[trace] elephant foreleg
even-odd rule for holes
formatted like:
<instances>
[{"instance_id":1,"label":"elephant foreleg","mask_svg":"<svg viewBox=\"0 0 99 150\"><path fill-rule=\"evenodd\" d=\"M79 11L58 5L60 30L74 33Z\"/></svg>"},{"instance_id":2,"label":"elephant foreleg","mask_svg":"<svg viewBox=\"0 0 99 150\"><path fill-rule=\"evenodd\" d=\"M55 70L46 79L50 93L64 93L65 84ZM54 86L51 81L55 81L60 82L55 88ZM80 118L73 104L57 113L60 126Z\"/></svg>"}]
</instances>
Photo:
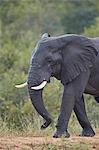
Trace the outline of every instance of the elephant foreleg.
<instances>
[{"instance_id":1,"label":"elephant foreleg","mask_svg":"<svg viewBox=\"0 0 99 150\"><path fill-rule=\"evenodd\" d=\"M76 101L79 101L81 99L82 95L83 94L87 83L89 78L90 72L91 71L88 71L84 72L76 78L76 79L64 86L64 91L62 101L60 113L57 124L56 126L57 130L54 135L53 137L57 138L62 136L63 134L65 137L69 137L69 135L67 131L68 125L69 120L73 109Z\"/></svg>"},{"instance_id":2,"label":"elephant foreleg","mask_svg":"<svg viewBox=\"0 0 99 150\"><path fill-rule=\"evenodd\" d=\"M81 136L94 136L95 134L95 133L92 128L87 116L85 106L84 99L83 95L81 99L82 100L78 100L75 102L74 111L78 120L80 124L83 129Z\"/></svg>"},{"instance_id":3,"label":"elephant foreleg","mask_svg":"<svg viewBox=\"0 0 99 150\"><path fill-rule=\"evenodd\" d=\"M56 126L57 130L54 135L53 137L57 138L62 136L63 134L65 137L69 137L70 136L67 130L67 128L70 116L71 116L71 113L73 109L74 105L75 97L72 90L72 85L68 85L70 86L66 86L65 85L64 90L62 101L60 113L57 124Z\"/></svg>"}]
</instances>

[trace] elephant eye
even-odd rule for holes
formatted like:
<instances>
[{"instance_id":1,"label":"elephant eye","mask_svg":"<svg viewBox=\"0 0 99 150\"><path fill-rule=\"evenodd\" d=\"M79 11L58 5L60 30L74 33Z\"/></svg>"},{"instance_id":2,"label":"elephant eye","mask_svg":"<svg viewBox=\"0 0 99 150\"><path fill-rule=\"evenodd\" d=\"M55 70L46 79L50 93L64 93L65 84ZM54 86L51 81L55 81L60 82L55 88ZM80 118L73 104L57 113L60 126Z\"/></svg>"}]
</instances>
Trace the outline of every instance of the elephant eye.
<instances>
[{"instance_id":1,"label":"elephant eye","mask_svg":"<svg viewBox=\"0 0 99 150\"><path fill-rule=\"evenodd\" d=\"M51 58L47 58L47 62L51 63L52 61L52 59Z\"/></svg>"}]
</instances>

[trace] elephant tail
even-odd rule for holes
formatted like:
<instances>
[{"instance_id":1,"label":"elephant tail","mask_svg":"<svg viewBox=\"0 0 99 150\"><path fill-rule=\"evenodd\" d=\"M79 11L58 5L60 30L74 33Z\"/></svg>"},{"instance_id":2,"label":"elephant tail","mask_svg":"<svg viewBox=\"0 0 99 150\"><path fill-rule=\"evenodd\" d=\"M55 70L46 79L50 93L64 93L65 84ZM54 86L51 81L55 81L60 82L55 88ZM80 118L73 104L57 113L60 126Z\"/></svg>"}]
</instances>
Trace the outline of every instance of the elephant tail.
<instances>
[{"instance_id":1,"label":"elephant tail","mask_svg":"<svg viewBox=\"0 0 99 150\"><path fill-rule=\"evenodd\" d=\"M99 97L94 97L97 102L98 104L99 102Z\"/></svg>"}]
</instances>

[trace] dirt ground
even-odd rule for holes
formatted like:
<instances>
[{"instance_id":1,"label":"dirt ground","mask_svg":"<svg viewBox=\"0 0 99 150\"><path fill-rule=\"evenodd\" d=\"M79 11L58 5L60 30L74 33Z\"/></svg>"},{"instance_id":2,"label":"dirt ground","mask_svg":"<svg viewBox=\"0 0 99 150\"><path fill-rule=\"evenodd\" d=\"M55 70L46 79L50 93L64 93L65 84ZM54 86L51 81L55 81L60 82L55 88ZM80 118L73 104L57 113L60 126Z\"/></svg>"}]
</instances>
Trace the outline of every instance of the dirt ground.
<instances>
[{"instance_id":1,"label":"dirt ground","mask_svg":"<svg viewBox=\"0 0 99 150\"><path fill-rule=\"evenodd\" d=\"M86 150L90 150L88 149L93 150L99 150L99 134L93 137L88 137L90 138L86 137L72 136L70 138L66 139L62 138L60 139L56 139L49 137L35 137L37 136L33 137L0 137L0 150L44 150L42 149L46 150L49 149L53 150L55 149L52 147L53 148L48 148L47 149L46 145L54 145L59 146L60 144L61 148L63 144L67 145L72 146L76 144L81 144L79 145L83 144L88 145L91 147ZM57 149L54 150L57 150L59 150L57 146ZM62 149L65 150L65 148ZM44 148L45 146L46 148Z\"/></svg>"}]
</instances>

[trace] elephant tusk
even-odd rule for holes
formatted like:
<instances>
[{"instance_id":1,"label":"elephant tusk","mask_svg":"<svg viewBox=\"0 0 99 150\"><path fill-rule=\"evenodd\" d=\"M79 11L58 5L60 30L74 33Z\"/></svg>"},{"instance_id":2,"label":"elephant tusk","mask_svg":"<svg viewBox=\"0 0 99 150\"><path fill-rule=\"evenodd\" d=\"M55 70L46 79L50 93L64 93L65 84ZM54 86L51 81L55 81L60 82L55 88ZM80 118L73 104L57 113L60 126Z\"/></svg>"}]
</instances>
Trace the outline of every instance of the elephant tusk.
<instances>
[{"instance_id":1,"label":"elephant tusk","mask_svg":"<svg viewBox=\"0 0 99 150\"><path fill-rule=\"evenodd\" d=\"M16 88L22 88L27 86L28 85L26 81L25 83L19 85L15 85Z\"/></svg>"},{"instance_id":2,"label":"elephant tusk","mask_svg":"<svg viewBox=\"0 0 99 150\"><path fill-rule=\"evenodd\" d=\"M31 89L35 90L39 90L43 88L44 88L47 83L47 81L43 81L39 86L31 87Z\"/></svg>"}]
</instances>

